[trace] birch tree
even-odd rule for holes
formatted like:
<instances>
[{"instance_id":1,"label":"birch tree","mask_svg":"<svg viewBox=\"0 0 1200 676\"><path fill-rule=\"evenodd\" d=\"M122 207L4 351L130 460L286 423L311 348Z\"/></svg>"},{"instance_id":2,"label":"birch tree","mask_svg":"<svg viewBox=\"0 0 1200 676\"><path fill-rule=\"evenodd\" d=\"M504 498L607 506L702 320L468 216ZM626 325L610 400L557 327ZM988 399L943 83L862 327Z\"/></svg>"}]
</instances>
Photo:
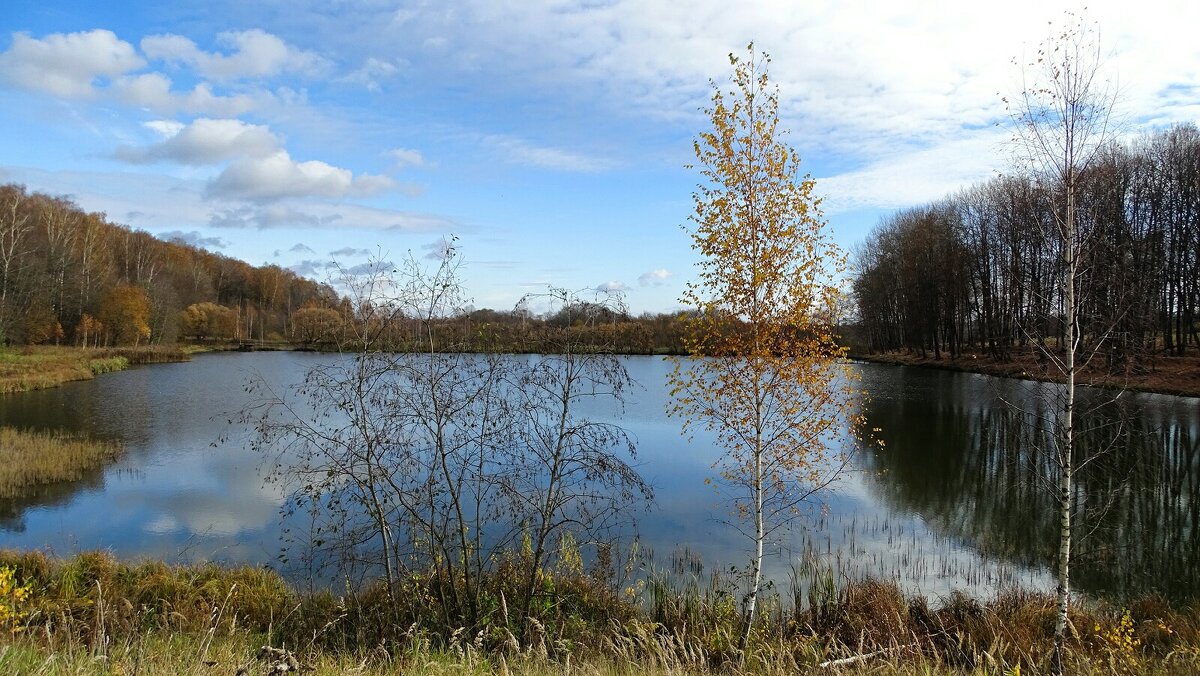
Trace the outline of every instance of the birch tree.
<instances>
[{"instance_id":1,"label":"birch tree","mask_svg":"<svg viewBox=\"0 0 1200 676\"><path fill-rule=\"evenodd\" d=\"M765 549L773 533L792 519L806 500L831 483L847 464L841 441L855 429L855 389L839 364L843 354L828 323L838 296L833 280L845 270L845 256L829 238L810 176L800 174L800 155L781 140L785 132L779 128L779 95L768 79L769 58L749 45L745 59L730 54L733 87L724 91L715 83L708 114L713 127L696 137L694 148L701 180L694 194L690 233L700 258L698 280L688 286L680 301L690 309L685 346L692 359L677 360L671 377L673 396L670 413L683 417L685 434L698 427L713 433L725 452L717 464L722 484L731 494L735 514L752 547L741 644L743 655L754 625Z\"/></svg>"},{"instance_id":2,"label":"birch tree","mask_svg":"<svg viewBox=\"0 0 1200 676\"><path fill-rule=\"evenodd\" d=\"M1053 673L1063 674L1071 584L1072 521L1075 509L1076 448L1079 431L1076 416L1076 382L1081 368L1097 353L1107 334L1103 326L1088 326L1086 293L1092 288L1087 279L1091 270L1089 252L1094 243L1090 232L1080 227L1081 178L1097 159L1103 146L1110 138L1115 91L1104 78L1097 29L1083 17L1068 13L1061 29L1056 29L1037 51L1032 61L1022 66L1023 90L1012 100L1006 99L1013 122L1019 157L1053 193L1053 241L1058 249L1061 338L1058 350L1039 341L1045 357L1062 375L1064 386L1058 400L1054 420L1055 439L1050 458L1055 476L1054 494L1059 524L1059 544L1055 569L1057 606L1053 663Z\"/></svg>"}]
</instances>

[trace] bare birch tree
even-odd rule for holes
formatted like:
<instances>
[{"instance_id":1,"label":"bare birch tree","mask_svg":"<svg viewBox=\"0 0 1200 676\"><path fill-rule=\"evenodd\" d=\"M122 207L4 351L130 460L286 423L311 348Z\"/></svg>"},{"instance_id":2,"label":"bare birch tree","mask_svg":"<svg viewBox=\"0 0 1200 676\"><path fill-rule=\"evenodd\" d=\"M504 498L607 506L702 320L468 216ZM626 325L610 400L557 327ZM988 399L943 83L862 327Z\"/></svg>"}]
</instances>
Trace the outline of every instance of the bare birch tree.
<instances>
[{"instance_id":1,"label":"bare birch tree","mask_svg":"<svg viewBox=\"0 0 1200 676\"><path fill-rule=\"evenodd\" d=\"M1049 458L1054 474L1054 495L1059 517L1059 543L1055 569L1057 604L1053 672L1063 674L1071 585L1071 555L1079 427L1076 408L1077 375L1107 338L1104 327L1088 326L1085 295L1092 287L1086 282L1091 271L1090 249L1093 245L1091 234L1082 228L1079 214L1082 176L1096 162L1105 143L1111 138L1116 90L1103 76L1103 62L1097 27L1082 16L1068 13L1062 27L1054 30L1029 63L1021 64L1022 90L1014 99L1006 99L1017 143L1018 157L1053 194L1053 241L1057 247L1060 275L1057 301L1061 325L1059 345L1038 341L1044 356L1061 375L1064 383L1056 408L1054 446Z\"/></svg>"}]
</instances>

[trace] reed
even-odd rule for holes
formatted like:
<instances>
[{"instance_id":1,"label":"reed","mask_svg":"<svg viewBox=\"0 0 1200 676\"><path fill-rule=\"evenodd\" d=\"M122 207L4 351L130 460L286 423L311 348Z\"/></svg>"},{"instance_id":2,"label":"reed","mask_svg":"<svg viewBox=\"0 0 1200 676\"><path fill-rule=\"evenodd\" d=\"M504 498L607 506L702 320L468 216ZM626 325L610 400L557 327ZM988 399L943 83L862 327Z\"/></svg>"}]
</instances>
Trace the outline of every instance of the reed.
<instances>
[{"instance_id":1,"label":"reed","mask_svg":"<svg viewBox=\"0 0 1200 676\"><path fill-rule=\"evenodd\" d=\"M416 573L401 582L413 604L392 608L378 586L341 594L296 592L269 570L211 565L170 566L160 562L126 563L96 551L60 561L38 553L0 552L0 568L33 591L20 604L20 630L0 633L0 673L61 674L162 673L268 673L274 660L292 660L311 673L410 674L710 674L739 672L771 675L801 673L876 674L1034 674L1044 673L1053 636L1053 601L1049 595L1010 589L983 600L956 593L938 600L904 594L893 581L833 581L796 606L776 595L756 625L744 660L736 660L739 615L730 604L728 581L718 575L702 578L694 565L656 573L657 578L632 597L591 572L543 570L548 601L526 643L517 643L502 606L479 627L448 626L433 599L435 580ZM1088 602L1076 605L1072 620L1079 634L1071 643L1071 674L1185 674L1200 671L1200 606L1176 606L1150 596L1121 607ZM510 572L500 567L485 581L491 590L503 590Z\"/></svg>"},{"instance_id":2,"label":"reed","mask_svg":"<svg viewBox=\"0 0 1200 676\"><path fill-rule=\"evenodd\" d=\"M67 382L88 380L98 375L121 370L133 365L186 361L196 351L174 346L154 346L139 348L83 348L52 346L36 346L17 349L0 347L0 394L28 391L55 387Z\"/></svg>"},{"instance_id":3,"label":"reed","mask_svg":"<svg viewBox=\"0 0 1200 676\"><path fill-rule=\"evenodd\" d=\"M87 472L115 459L123 449L120 444L110 441L89 439L63 432L24 431L3 426L0 430L0 499L10 499L27 495L41 485L64 481L78 481Z\"/></svg>"}]
</instances>

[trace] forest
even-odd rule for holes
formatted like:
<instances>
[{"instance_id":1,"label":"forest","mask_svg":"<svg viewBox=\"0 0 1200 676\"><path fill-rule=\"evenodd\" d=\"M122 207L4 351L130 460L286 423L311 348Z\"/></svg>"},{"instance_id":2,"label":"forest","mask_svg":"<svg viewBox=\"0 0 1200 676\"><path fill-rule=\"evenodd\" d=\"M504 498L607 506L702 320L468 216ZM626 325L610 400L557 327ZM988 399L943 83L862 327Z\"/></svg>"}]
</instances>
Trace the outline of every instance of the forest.
<instances>
[{"instance_id":1,"label":"forest","mask_svg":"<svg viewBox=\"0 0 1200 676\"><path fill-rule=\"evenodd\" d=\"M21 345L53 344L93 347L191 342L267 341L286 342L303 348L331 350L354 349L352 324L373 320L352 310L347 298L330 284L313 281L277 265L257 266L177 240L163 241L149 233L111 222L103 213L88 213L66 198L27 191L22 185L0 185L0 344ZM544 352L556 343L558 335L566 325L588 333L591 341L625 353L681 353L680 331L674 313L648 314L636 317L602 299L597 302L582 301L540 317L523 304L511 310L476 309L466 304L444 319L445 333L437 349L479 351ZM386 340L389 349L408 350L417 320L388 322L396 331ZM347 274L338 283L353 287L355 275Z\"/></svg>"},{"instance_id":2,"label":"forest","mask_svg":"<svg viewBox=\"0 0 1200 676\"><path fill-rule=\"evenodd\" d=\"M1030 175L1012 174L992 179L930 204L900 211L884 219L855 251L853 293L858 306L861 349L874 353L903 350L940 359L970 352L1005 361L1033 342L1059 344L1064 331L1060 244L1054 234L1054 189ZM1082 302L1081 325L1083 340L1102 348L1096 365L1115 372L1138 366L1156 354L1183 356L1200 349L1196 316L1200 300L1200 130L1189 123L1103 147L1098 160L1079 177L1080 195L1076 209L1081 241L1087 241L1078 288Z\"/></svg>"},{"instance_id":3,"label":"forest","mask_svg":"<svg viewBox=\"0 0 1200 676\"><path fill-rule=\"evenodd\" d=\"M228 317L229 338L262 338L286 336L294 313L305 307L333 307L339 299L331 287L313 282L275 264L259 267L176 240L163 241L146 232L113 223L102 213L88 213L66 198L28 192L22 185L0 185L0 342L7 344L62 344L84 346L173 343L184 333L196 333L195 317L207 310Z\"/></svg>"}]
</instances>

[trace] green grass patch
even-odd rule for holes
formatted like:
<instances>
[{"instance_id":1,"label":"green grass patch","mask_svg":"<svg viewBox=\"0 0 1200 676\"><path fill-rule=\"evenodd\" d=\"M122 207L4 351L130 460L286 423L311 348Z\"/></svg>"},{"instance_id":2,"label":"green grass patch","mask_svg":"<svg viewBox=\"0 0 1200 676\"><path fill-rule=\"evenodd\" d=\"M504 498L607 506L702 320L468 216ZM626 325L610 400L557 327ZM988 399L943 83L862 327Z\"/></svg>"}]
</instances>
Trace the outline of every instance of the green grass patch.
<instances>
[{"instance_id":1,"label":"green grass patch","mask_svg":"<svg viewBox=\"0 0 1200 676\"><path fill-rule=\"evenodd\" d=\"M118 371L128 368L129 362L127 358L123 357L109 357L107 358L93 359L89 361L90 370L94 376Z\"/></svg>"}]
</instances>

